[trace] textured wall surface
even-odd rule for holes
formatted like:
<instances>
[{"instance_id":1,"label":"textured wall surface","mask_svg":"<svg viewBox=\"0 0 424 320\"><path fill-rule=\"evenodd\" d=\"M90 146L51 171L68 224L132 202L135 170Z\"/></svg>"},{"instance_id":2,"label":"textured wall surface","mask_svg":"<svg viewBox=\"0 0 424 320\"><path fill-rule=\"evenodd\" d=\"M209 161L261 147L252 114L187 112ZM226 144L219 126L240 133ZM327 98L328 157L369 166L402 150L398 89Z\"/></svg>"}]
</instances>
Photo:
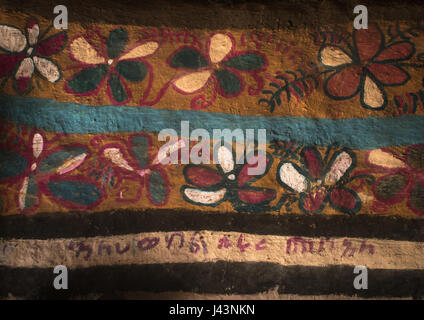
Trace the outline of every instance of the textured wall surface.
<instances>
[{"instance_id":1,"label":"textured wall surface","mask_svg":"<svg viewBox=\"0 0 424 320\"><path fill-rule=\"evenodd\" d=\"M186 1L145 3L127 2L64 1L69 13L69 29L55 30L53 9L48 1L6 2L0 9L0 284L0 297L7 298L203 298L227 299L422 298L424 283L424 61L424 9L416 2L368 2L369 29L353 29L354 2L319 1L301 2L220 1L205 3ZM251 129L266 129L266 154L256 155L250 164L235 151L250 152L242 140L216 147L215 129L239 130L241 138ZM202 156L211 160L215 151L217 162L208 164L183 163L184 154L198 154L201 143L184 139L185 124L190 133L199 128L212 140L202 148ZM171 146L179 163L165 164L159 132L167 128L177 131ZM67 265L69 272L69 290L54 290L52 269L57 265ZM369 289L355 290L353 267L360 265L368 267ZM255 176L248 170L263 162L264 173Z\"/></svg>"}]
</instances>

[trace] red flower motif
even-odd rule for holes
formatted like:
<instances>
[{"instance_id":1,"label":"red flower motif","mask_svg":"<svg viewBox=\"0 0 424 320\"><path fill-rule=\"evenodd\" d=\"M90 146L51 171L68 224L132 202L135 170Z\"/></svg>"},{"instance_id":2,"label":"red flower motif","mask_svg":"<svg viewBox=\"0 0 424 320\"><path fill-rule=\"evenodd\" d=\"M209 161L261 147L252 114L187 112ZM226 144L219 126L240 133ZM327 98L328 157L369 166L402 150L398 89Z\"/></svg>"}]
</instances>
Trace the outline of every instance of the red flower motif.
<instances>
[{"instance_id":1,"label":"red flower motif","mask_svg":"<svg viewBox=\"0 0 424 320\"><path fill-rule=\"evenodd\" d=\"M424 144L410 146L403 155L399 155L387 149L379 149L370 151L367 155L366 159L369 165L373 166L380 171L386 174L378 179L373 187L373 192L377 201L374 205L375 209L385 209L386 205L392 205L407 199L407 205L412 211L418 215L424 215Z\"/></svg>"},{"instance_id":2,"label":"red flower motif","mask_svg":"<svg viewBox=\"0 0 424 320\"><path fill-rule=\"evenodd\" d=\"M368 29L353 30L353 48L349 46L351 53L349 53L337 45L324 45L319 52L319 60L325 67L337 70L326 80L324 89L327 95L334 99L339 100L349 99L360 93L360 100L363 107L375 110L383 109L387 103L387 98L384 90L384 86L397 86L405 84L410 78L410 75L398 65L398 62L411 58L415 51L413 43L406 41L402 41L386 45L383 33L377 25L369 25Z\"/></svg>"},{"instance_id":3,"label":"red flower motif","mask_svg":"<svg viewBox=\"0 0 424 320\"><path fill-rule=\"evenodd\" d=\"M16 27L7 25L0 25L0 49L8 53L0 55L0 77L6 76L13 72L15 73L13 79L13 87L18 94L26 94L32 89L31 82L35 70L37 70L39 75L50 82L58 82L61 78L61 72L58 66L51 60L48 57L61 51L65 45L67 38L66 32L60 32L44 39L38 39L40 32L39 24L35 18L31 18L27 21L26 30L26 35Z\"/></svg>"}]
</instances>

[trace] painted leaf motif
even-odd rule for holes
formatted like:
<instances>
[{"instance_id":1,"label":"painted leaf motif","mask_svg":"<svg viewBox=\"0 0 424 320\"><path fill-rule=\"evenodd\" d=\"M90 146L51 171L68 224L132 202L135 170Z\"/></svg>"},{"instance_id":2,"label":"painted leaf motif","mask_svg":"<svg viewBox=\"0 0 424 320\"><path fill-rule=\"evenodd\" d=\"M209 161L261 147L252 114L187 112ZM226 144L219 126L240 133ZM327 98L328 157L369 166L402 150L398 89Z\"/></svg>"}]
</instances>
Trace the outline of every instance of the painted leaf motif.
<instances>
[{"instance_id":1,"label":"painted leaf motif","mask_svg":"<svg viewBox=\"0 0 424 320\"><path fill-rule=\"evenodd\" d=\"M265 60L263 56L259 54L253 53L245 53L222 62L223 65L232 68L236 69L240 71L251 71L258 70L264 67L265 65Z\"/></svg>"},{"instance_id":2,"label":"painted leaf motif","mask_svg":"<svg viewBox=\"0 0 424 320\"><path fill-rule=\"evenodd\" d=\"M124 61L119 61L116 66L115 69L118 73L126 79L132 82L137 82L142 81L145 77L147 73L147 66L143 63L138 61L134 61L122 60Z\"/></svg>"},{"instance_id":3,"label":"painted leaf motif","mask_svg":"<svg viewBox=\"0 0 424 320\"><path fill-rule=\"evenodd\" d=\"M345 188L334 188L330 194L330 205L335 209L344 213L352 214L356 213L360 210L361 206L361 201L358 196L355 192L349 189Z\"/></svg>"},{"instance_id":4,"label":"painted leaf motif","mask_svg":"<svg viewBox=\"0 0 424 320\"><path fill-rule=\"evenodd\" d=\"M157 170L153 170L151 174L148 176L147 181L147 191L149 195L150 200L155 204L157 205L161 205L165 203L167 199L169 190L163 174Z\"/></svg>"},{"instance_id":5,"label":"painted leaf motif","mask_svg":"<svg viewBox=\"0 0 424 320\"><path fill-rule=\"evenodd\" d=\"M218 69L220 70L215 70L214 73L218 80L221 89L224 95L229 96L235 95L239 93L241 91L242 87L241 83L238 77L232 72L228 70L224 69Z\"/></svg>"},{"instance_id":6,"label":"painted leaf motif","mask_svg":"<svg viewBox=\"0 0 424 320\"><path fill-rule=\"evenodd\" d=\"M109 58L114 59L118 57L123 51L128 41L128 33L125 29L121 28L118 28L111 31L106 42L107 48L107 53L109 57Z\"/></svg>"},{"instance_id":7,"label":"painted leaf motif","mask_svg":"<svg viewBox=\"0 0 424 320\"><path fill-rule=\"evenodd\" d=\"M2 148L0 150L0 179L7 178L15 177L24 172L28 165L27 160L19 154L15 152Z\"/></svg>"},{"instance_id":8,"label":"painted leaf motif","mask_svg":"<svg viewBox=\"0 0 424 320\"><path fill-rule=\"evenodd\" d=\"M80 165L83 161L76 162L72 164L72 160L76 157L80 156L87 153L87 149L83 148L69 148L55 152L54 152L46 157L41 163L39 167L39 172L42 173L50 172L57 168L61 172L66 171L66 169L72 168L71 170L76 168L76 164Z\"/></svg>"},{"instance_id":9,"label":"painted leaf motif","mask_svg":"<svg viewBox=\"0 0 424 320\"><path fill-rule=\"evenodd\" d=\"M139 134L132 137L131 138L132 150L138 162L139 168L141 169L147 166L149 159L148 149L149 147L149 140L147 136Z\"/></svg>"},{"instance_id":10,"label":"painted leaf motif","mask_svg":"<svg viewBox=\"0 0 424 320\"><path fill-rule=\"evenodd\" d=\"M105 76L107 72L107 65L99 65L97 66L91 67L84 69L78 73L72 78L68 82L67 84L69 88L74 93L88 93L94 91L99 85L101 81Z\"/></svg>"},{"instance_id":11,"label":"painted leaf motif","mask_svg":"<svg viewBox=\"0 0 424 320\"><path fill-rule=\"evenodd\" d=\"M87 207L93 205L100 199L102 194L101 190L97 188L94 184L87 182L76 181L66 180L62 180L58 181L51 181L47 183L47 187L53 196L63 201L65 205L74 206L75 204L79 206Z\"/></svg>"},{"instance_id":12,"label":"painted leaf motif","mask_svg":"<svg viewBox=\"0 0 424 320\"><path fill-rule=\"evenodd\" d=\"M179 68L196 69L208 66L208 63L204 57L196 50L189 48L183 48L175 53L171 59L170 62L171 67L175 68Z\"/></svg>"},{"instance_id":13,"label":"painted leaf motif","mask_svg":"<svg viewBox=\"0 0 424 320\"><path fill-rule=\"evenodd\" d=\"M30 176L25 178L23 182L22 186L19 192L18 198L19 206L20 210L24 210L32 208L37 202L38 200L37 194L38 190L37 184L35 180L33 175Z\"/></svg>"}]
</instances>

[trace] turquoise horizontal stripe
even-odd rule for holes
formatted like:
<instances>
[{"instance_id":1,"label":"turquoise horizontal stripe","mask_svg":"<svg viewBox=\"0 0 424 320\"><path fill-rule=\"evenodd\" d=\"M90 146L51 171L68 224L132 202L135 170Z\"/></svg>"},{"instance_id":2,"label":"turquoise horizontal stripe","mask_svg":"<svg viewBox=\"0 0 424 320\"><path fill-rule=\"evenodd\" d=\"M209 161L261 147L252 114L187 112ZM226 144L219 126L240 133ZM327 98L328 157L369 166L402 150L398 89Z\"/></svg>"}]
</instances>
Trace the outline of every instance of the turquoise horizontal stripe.
<instances>
[{"instance_id":1,"label":"turquoise horizontal stripe","mask_svg":"<svg viewBox=\"0 0 424 320\"><path fill-rule=\"evenodd\" d=\"M14 96L0 95L0 116L16 123L31 126L53 132L85 134L128 132L148 132L157 133L164 128L170 128L180 132L180 121L190 121L190 130L197 128L205 129L212 134L212 129L267 129L267 141L275 139L286 141L295 141L301 145L338 146L343 146L355 149L372 149L386 146L405 145L424 143L424 116L378 117L371 117L360 119L356 118L335 120L322 118L314 119L303 117L280 117L246 116L191 110L170 110L145 107L117 106L91 106L80 104L59 102L55 100ZM252 108L258 108L255 104Z\"/></svg>"}]
</instances>

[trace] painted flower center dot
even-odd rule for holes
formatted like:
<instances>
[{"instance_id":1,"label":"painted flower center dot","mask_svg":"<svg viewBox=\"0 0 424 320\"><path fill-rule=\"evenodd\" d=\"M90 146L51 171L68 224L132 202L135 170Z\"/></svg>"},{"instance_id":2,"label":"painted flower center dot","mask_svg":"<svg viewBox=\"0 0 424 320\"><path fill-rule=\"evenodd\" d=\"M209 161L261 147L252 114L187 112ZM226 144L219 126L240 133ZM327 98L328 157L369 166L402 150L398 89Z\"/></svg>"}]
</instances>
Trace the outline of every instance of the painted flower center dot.
<instances>
[{"instance_id":1,"label":"painted flower center dot","mask_svg":"<svg viewBox=\"0 0 424 320\"><path fill-rule=\"evenodd\" d=\"M32 54L33 50L33 49L31 46L29 49L28 47L27 54L28 56Z\"/></svg>"},{"instance_id":2,"label":"painted flower center dot","mask_svg":"<svg viewBox=\"0 0 424 320\"><path fill-rule=\"evenodd\" d=\"M36 163L33 163L31 167L31 170L34 171L37 167Z\"/></svg>"},{"instance_id":3,"label":"painted flower center dot","mask_svg":"<svg viewBox=\"0 0 424 320\"><path fill-rule=\"evenodd\" d=\"M109 59L107 62L109 66L110 65L113 63L113 59Z\"/></svg>"},{"instance_id":4,"label":"painted flower center dot","mask_svg":"<svg viewBox=\"0 0 424 320\"><path fill-rule=\"evenodd\" d=\"M233 180L235 180L235 175L234 174L230 174L228 177L228 179Z\"/></svg>"}]
</instances>

